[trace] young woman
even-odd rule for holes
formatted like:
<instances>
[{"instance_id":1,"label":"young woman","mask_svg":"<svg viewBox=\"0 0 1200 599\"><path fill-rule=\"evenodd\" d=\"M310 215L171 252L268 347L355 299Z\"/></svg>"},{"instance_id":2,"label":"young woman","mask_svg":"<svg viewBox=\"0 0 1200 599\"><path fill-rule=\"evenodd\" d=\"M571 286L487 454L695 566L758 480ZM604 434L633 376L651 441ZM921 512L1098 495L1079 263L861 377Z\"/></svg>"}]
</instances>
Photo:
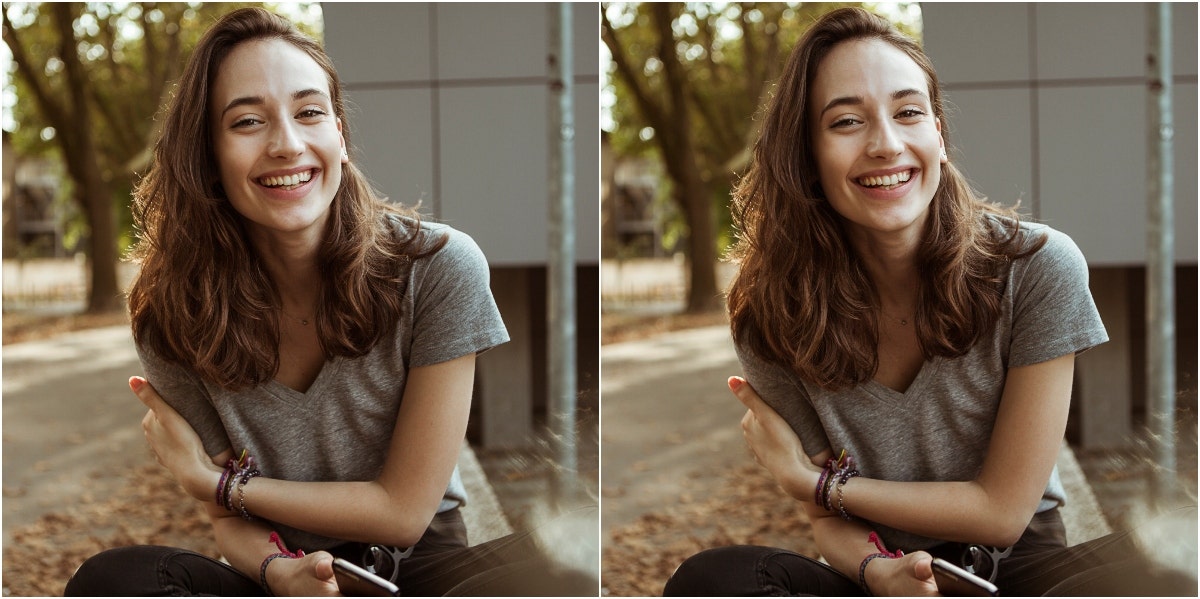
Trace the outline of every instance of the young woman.
<instances>
[{"instance_id":1,"label":"young woman","mask_svg":"<svg viewBox=\"0 0 1200 599\"><path fill-rule=\"evenodd\" d=\"M727 297L733 334L747 380L731 377L730 388L749 409L741 425L756 458L807 512L826 565L785 550L757 546L711 549L687 560L665 586L667 595L931 595L939 592L930 563L938 556L994 582L1005 595L1195 593L1195 581L1184 576L1162 576L1134 550L1127 536L1115 535L1067 549L1058 508L1066 499L1054 466L1069 411L1074 356L1108 339L1087 286L1087 264L1070 238L1047 227L1019 222L1015 213L990 206L973 193L946 153L941 92L932 65L917 45L874 14L850 8L834 11L812 26L793 52L764 121L750 170L734 194L740 271Z\"/></svg>"},{"instance_id":2,"label":"young woman","mask_svg":"<svg viewBox=\"0 0 1200 599\"><path fill-rule=\"evenodd\" d=\"M377 572L411 595L474 594L596 594L596 580L561 568L545 558L527 533L468 547L460 507L466 496L455 467L470 408L475 356L509 339L489 289L488 263L470 237L445 226L422 223L415 211L390 205L372 190L348 153L341 88L333 65L320 47L282 18L260 9L243 9L228 14L206 33L190 59L166 116L153 167L134 193L142 268L129 296L134 335L147 377L132 377L130 387L150 409L142 425L158 459L209 513L218 546L229 565L183 550L160 547L127 547L108 551L87 561L67 585L67 594L335 595L339 590L331 564L335 555Z\"/></svg>"}]
</instances>

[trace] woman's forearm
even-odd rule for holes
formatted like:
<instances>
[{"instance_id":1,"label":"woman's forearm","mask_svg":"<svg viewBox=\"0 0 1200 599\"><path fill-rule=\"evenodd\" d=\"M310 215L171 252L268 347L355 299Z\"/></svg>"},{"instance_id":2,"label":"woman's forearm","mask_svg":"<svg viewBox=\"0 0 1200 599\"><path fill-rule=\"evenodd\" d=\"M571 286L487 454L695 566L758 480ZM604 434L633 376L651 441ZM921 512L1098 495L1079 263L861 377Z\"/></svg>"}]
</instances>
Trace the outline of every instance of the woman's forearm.
<instances>
[{"instance_id":1,"label":"woman's forearm","mask_svg":"<svg viewBox=\"0 0 1200 599\"><path fill-rule=\"evenodd\" d=\"M245 504L250 514L315 534L351 541L370 542L405 547L416 543L429 525L444 494L445 484L414 484L408 489L391 495L379 482L300 482L263 478L252 478L244 487ZM441 491L434 493L427 491L440 486Z\"/></svg>"},{"instance_id":2,"label":"woman's forearm","mask_svg":"<svg viewBox=\"0 0 1200 599\"><path fill-rule=\"evenodd\" d=\"M857 517L918 535L950 541L1006 546L1013 544L1020 536L1033 516L1037 503L996 491L990 491L978 482L901 482L876 480L856 477L849 480L842 488L843 504L848 512Z\"/></svg>"},{"instance_id":3,"label":"woman's forearm","mask_svg":"<svg viewBox=\"0 0 1200 599\"><path fill-rule=\"evenodd\" d=\"M256 581L260 581L260 568L266 557L280 550L271 539L271 529L260 521L248 521L238 516L223 511L214 504L205 505L211 521L216 542L221 555L236 569Z\"/></svg>"},{"instance_id":4,"label":"woman's forearm","mask_svg":"<svg viewBox=\"0 0 1200 599\"><path fill-rule=\"evenodd\" d=\"M859 568L864 558L878 551L877 547L868 540L871 531L865 523L859 520L847 521L835 515L824 513L810 503L805 508L813 528L814 538L821 554L829 565L853 580L857 580Z\"/></svg>"}]
</instances>

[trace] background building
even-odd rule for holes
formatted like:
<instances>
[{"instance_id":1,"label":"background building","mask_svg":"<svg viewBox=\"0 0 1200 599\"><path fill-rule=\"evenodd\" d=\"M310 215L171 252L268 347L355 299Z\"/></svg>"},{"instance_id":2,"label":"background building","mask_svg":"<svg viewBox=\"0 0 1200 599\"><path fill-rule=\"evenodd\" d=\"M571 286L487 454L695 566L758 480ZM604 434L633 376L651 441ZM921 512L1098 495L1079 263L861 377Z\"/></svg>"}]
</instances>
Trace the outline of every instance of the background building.
<instances>
[{"instance_id":1,"label":"background building","mask_svg":"<svg viewBox=\"0 0 1200 599\"><path fill-rule=\"evenodd\" d=\"M1091 287L1112 341L1082 356L1078 362L1072 431L1085 448L1127 443L1132 419L1144 407L1147 120L1147 5L1115 3L923 3L922 8L924 42L951 105L949 135L951 157L983 193L997 203L1011 204L1020 199L1023 212L1072 236L1091 265ZM1197 127L1197 4L1172 4L1173 22L1176 307L1178 404L1194 409L1196 401Z\"/></svg>"},{"instance_id":2,"label":"background building","mask_svg":"<svg viewBox=\"0 0 1200 599\"><path fill-rule=\"evenodd\" d=\"M349 131L354 157L381 191L396 201L421 204L422 213L471 234L491 262L492 288L513 341L481 356L477 374L477 409L473 411L472 435L486 447L526 443L533 417L546 406L546 329L546 301L548 185L551 132L548 126L551 97L547 63L550 24L558 5L537 3L324 3L325 47L335 63L351 104ZM571 35L574 40L577 289L578 373L581 410L595 405L598 386L598 186L599 172L597 8L584 3L575 7Z\"/></svg>"}]
</instances>

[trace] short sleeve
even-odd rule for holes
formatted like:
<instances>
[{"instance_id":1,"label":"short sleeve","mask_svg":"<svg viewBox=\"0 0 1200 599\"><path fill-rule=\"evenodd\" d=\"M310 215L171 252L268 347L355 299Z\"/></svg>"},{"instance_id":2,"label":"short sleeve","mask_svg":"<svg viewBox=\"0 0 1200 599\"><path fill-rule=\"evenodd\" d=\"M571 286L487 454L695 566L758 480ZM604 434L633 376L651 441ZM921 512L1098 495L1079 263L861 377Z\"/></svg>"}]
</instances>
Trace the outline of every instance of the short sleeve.
<instances>
[{"instance_id":1,"label":"short sleeve","mask_svg":"<svg viewBox=\"0 0 1200 599\"><path fill-rule=\"evenodd\" d=\"M147 348L138 345L137 350L142 364L145 377L169 406L180 413L196 432L202 441L206 452L209 456L215 456L232 447L228 435L205 387L196 375L180 365L169 363Z\"/></svg>"},{"instance_id":2,"label":"short sleeve","mask_svg":"<svg viewBox=\"0 0 1200 599\"><path fill-rule=\"evenodd\" d=\"M1035 254L1014 263L1013 295L1012 332L1008 364L1010 368L1039 363L1072 353L1080 353L1109 340L1089 288L1089 274L1086 260L1073 241L1066 235L1047 227L1036 227L1033 232L1044 231L1048 240Z\"/></svg>"},{"instance_id":3,"label":"short sleeve","mask_svg":"<svg viewBox=\"0 0 1200 599\"><path fill-rule=\"evenodd\" d=\"M805 453L812 457L829 448L830 443L817 414L813 408L809 395L797 378L782 366L764 360L743 343L735 343L735 348L747 380L762 399L788 423L800 439Z\"/></svg>"},{"instance_id":4,"label":"short sleeve","mask_svg":"<svg viewBox=\"0 0 1200 599\"><path fill-rule=\"evenodd\" d=\"M442 226L430 228L433 233L444 232L448 237L446 244L434 254L415 262L411 281L414 297L410 366L415 367L439 363L473 353L481 353L510 339L490 289L490 272L485 256L470 236L454 229Z\"/></svg>"}]
</instances>

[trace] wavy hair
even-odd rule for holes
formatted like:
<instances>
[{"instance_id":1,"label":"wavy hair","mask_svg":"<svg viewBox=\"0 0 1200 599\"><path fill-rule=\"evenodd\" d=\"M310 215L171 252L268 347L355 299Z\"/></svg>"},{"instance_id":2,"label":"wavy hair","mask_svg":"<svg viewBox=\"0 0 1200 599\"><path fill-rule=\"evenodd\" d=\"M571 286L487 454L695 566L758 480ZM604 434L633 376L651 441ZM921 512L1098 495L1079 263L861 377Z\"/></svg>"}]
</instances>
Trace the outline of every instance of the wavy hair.
<instances>
[{"instance_id":1,"label":"wavy hair","mask_svg":"<svg viewBox=\"0 0 1200 599\"><path fill-rule=\"evenodd\" d=\"M211 131L209 94L223 61L239 43L268 39L285 41L305 52L326 72L335 116L346 123L341 86L332 63L319 44L296 29L289 21L257 7L231 11L207 31L193 52L165 112L161 135L154 146L153 163L134 191L133 211L140 238L132 254L142 265L128 295L134 341L166 360L189 368L205 380L234 391L268 382L278 370L281 298L249 239L243 218L230 204L221 186ZM327 229L317 257L323 282L314 323L326 358L363 356L396 326L402 309L401 294L410 260L438 251L446 238L426 239L416 210L390 204L372 189L365 176L352 163L342 165L342 179L331 205Z\"/></svg>"},{"instance_id":2,"label":"wavy hair","mask_svg":"<svg viewBox=\"0 0 1200 599\"><path fill-rule=\"evenodd\" d=\"M813 25L793 50L767 109L749 170L735 188L732 210L738 238L731 255L741 266L728 291L727 301L733 336L765 360L790 368L804 380L833 391L871 380L878 367L878 294L843 229L843 220L826 200L819 184L812 140L809 98L819 65L836 45L854 39L879 39L905 52L926 74L934 116L944 123L945 113L941 91L932 64L919 46L884 19L862 9L848 8L833 10ZM1024 244L1015 210L996 207L974 192L954 164L944 164L917 255L920 276L915 327L924 356L960 357L994 326L1001 307L1004 269L1009 261L1035 252L1045 240Z\"/></svg>"}]
</instances>

